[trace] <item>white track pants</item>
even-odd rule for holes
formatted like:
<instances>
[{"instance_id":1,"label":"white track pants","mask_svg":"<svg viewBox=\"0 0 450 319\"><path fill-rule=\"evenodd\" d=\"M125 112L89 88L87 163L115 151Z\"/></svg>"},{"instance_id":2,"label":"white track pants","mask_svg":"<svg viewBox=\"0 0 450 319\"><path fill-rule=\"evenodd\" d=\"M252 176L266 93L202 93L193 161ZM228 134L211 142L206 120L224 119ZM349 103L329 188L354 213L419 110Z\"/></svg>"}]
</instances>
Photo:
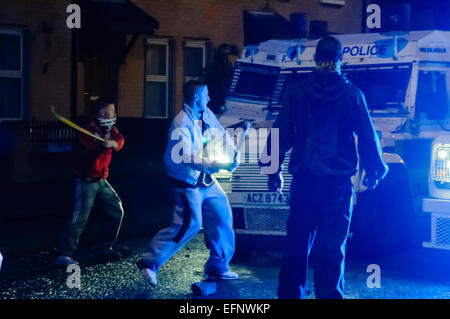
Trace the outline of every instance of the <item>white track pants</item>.
<instances>
[{"instance_id":1,"label":"white track pants","mask_svg":"<svg viewBox=\"0 0 450 319\"><path fill-rule=\"evenodd\" d=\"M227 196L223 191L217 182L208 187L184 188L172 188L174 195L174 210L172 222L170 226L159 231L152 239L147 253L144 254L143 259L146 266L156 272L157 272L162 265L195 236L202 227L204 228L205 237L207 245L210 251L210 255L209 259L205 265L205 273L210 274L219 274L229 270L229 263L233 256L235 247L235 239L232 224L232 215Z\"/></svg>"}]
</instances>

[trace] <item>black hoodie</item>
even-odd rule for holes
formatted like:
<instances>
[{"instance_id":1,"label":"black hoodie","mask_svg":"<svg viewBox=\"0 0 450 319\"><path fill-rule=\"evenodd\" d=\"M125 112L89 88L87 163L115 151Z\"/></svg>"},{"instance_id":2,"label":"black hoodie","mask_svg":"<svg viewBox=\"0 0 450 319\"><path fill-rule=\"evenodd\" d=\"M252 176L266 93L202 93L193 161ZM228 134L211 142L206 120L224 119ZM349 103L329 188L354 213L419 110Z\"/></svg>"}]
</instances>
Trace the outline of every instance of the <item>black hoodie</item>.
<instances>
[{"instance_id":1,"label":"black hoodie","mask_svg":"<svg viewBox=\"0 0 450 319\"><path fill-rule=\"evenodd\" d=\"M381 157L381 147L368 112L364 96L360 89L353 85L342 75L336 72L320 71L316 70L302 80L295 80L288 82L283 99L283 109L272 127L280 129L280 163L282 163L285 153L293 147L289 169L290 174L311 173L315 175L326 176L353 176L356 172L358 158L354 135L358 135L358 150L361 167L365 170L367 175L377 178L381 178L387 173L387 167Z\"/></svg>"}]
</instances>

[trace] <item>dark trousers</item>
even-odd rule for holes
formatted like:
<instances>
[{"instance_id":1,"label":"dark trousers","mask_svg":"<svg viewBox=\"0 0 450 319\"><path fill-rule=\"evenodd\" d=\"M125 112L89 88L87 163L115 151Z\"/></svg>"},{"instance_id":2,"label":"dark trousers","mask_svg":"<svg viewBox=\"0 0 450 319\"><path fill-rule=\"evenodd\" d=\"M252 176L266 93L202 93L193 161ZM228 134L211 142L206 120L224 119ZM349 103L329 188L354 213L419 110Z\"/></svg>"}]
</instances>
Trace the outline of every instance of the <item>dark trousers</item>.
<instances>
[{"instance_id":1,"label":"dark trousers","mask_svg":"<svg viewBox=\"0 0 450 319\"><path fill-rule=\"evenodd\" d=\"M334 299L344 298L344 270L345 248L350 224L352 209L352 199L353 191L350 177L325 177L310 175L299 175L294 177L291 187L291 197L290 206L291 210L287 225L287 246L279 276L278 297L282 299L296 299L305 297L309 255L314 243L315 257L317 254L317 262L314 266L314 282L315 294L317 298Z\"/></svg>"},{"instance_id":2,"label":"dark trousers","mask_svg":"<svg viewBox=\"0 0 450 319\"><path fill-rule=\"evenodd\" d=\"M80 236L84 229L90 213L95 203L97 202L97 206L106 213L106 221L102 228L102 241L99 246L99 249L107 249L113 246L118 236L124 214L121 201L117 194L105 178L97 182L76 178L75 183L74 210L70 221L67 226L57 251L62 254L69 256L73 256L77 248Z\"/></svg>"}]
</instances>

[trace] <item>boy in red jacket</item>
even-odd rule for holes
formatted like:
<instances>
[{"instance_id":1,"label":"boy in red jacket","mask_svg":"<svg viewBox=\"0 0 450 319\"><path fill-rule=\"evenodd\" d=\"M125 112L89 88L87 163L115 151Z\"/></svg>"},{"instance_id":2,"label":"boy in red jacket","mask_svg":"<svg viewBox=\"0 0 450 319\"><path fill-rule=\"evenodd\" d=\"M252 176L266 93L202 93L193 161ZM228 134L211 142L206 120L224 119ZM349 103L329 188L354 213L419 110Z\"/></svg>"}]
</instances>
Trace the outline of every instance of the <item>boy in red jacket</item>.
<instances>
[{"instance_id":1,"label":"boy in red jacket","mask_svg":"<svg viewBox=\"0 0 450 319\"><path fill-rule=\"evenodd\" d=\"M58 254L53 264L65 266L79 263L72 258L76 250L80 236L85 226L94 203L108 215L108 223L103 227L104 233L99 251L101 259L112 260L120 258L122 254L112 248L118 236L124 212L121 201L117 194L106 179L108 174L113 150L118 151L124 146L124 138L115 126L116 118L115 105L99 98L94 103L93 113L94 117L84 128L104 139L104 143L85 134L79 134L77 140L80 151L75 164L75 202L73 214L70 222L57 249Z\"/></svg>"}]
</instances>

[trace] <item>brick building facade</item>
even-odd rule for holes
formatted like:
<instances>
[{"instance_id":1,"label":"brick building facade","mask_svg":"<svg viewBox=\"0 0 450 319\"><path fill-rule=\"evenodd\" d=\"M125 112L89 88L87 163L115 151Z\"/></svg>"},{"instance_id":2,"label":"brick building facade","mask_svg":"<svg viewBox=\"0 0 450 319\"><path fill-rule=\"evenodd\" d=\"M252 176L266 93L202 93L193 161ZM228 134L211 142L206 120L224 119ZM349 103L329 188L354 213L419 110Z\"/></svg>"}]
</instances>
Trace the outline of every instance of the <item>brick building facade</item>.
<instances>
[{"instance_id":1,"label":"brick building facade","mask_svg":"<svg viewBox=\"0 0 450 319\"><path fill-rule=\"evenodd\" d=\"M33 180L37 181L47 178L60 178L61 174L54 174L56 165L62 162L56 155L38 160L32 150L37 147L47 153L68 150L65 145L54 147L51 136L65 134L70 130L61 125L55 129L49 130L46 121L54 120L48 108L53 104L61 115L74 119L87 113L89 101L99 95L103 95L101 81L110 81L111 73L115 78L112 87L120 117L140 120L141 127L151 127L152 140L161 144L151 145L154 153L159 153L166 138L165 130L170 120L182 106L182 87L185 80L199 77L203 68L210 63L216 47L224 43L236 46L242 51L243 45L243 11L274 11L288 20L291 13L306 12L308 26L310 20L323 20L328 22L328 30L337 33L358 33L361 29L362 0L347 0L344 6L322 5L319 0L134 0L113 1L117 3L130 4L134 10L157 21L154 32L138 32L134 30L133 20L125 22L132 29L123 31L118 43L123 43L127 51L125 55L117 55L120 59L115 72L110 72L113 66L103 63L103 70L99 73L92 70L103 58L86 58L84 41L80 34L92 34L92 30L86 27L87 21L86 12L81 11L81 29L75 32L67 27L66 20L70 14L66 10L68 5L74 2L94 3L108 6L108 0L95 1L87 0L1 0L0 5L0 80L0 164L3 168L0 174L7 180L22 182ZM105 31L93 39L100 48L106 37L115 37L115 32ZM101 22L113 30L119 23L113 20ZM115 52L112 48L101 53L107 58ZM69 171L68 167L61 167L60 171ZM129 121L131 129L137 127ZM115 15L122 18L121 11ZM39 130L34 124L39 121ZM74 53L78 57L74 64ZM100 11L98 19L104 14Z\"/></svg>"},{"instance_id":2,"label":"brick building facade","mask_svg":"<svg viewBox=\"0 0 450 319\"><path fill-rule=\"evenodd\" d=\"M318 0L292 0L288 1L270 0L234 0L228 1L206 0L133 0L135 4L159 21L159 29L155 31L155 37L160 37L163 41L170 40L170 47L168 66L170 74L169 85L174 89L167 92L174 96L166 116L171 117L181 107L185 65L185 46L198 40L206 44L205 65L211 60L213 48L222 43L235 45L242 49L243 43L243 31L242 14L243 10L258 11L271 9L288 19L290 13L305 12L308 20L326 20L330 31L341 33L361 32L361 0L348 0L343 7L321 5ZM71 0L3 0L0 6L0 24L3 30L19 30L23 36L23 64L29 69L24 71L24 101L22 118L28 121L32 118L43 119L50 119L49 106L54 104L63 115L70 116L71 60L72 32L66 26L67 13L66 9ZM126 117L144 117L146 62L145 36L141 34L120 69L118 100L120 107L120 115ZM78 96L77 116L86 112L86 96L91 93L86 91L84 62L78 64Z\"/></svg>"},{"instance_id":3,"label":"brick building facade","mask_svg":"<svg viewBox=\"0 0 450 319\"><path fill-rule=\"evenodd\" d=\"M242 49L243 45L243 10L260 11L268 7L289 20L290 13L305 12L308 20L323 20L328 22L329 30L338 33L361 33L361 23L362 1L358 0L348 0L343 7L321 5L318 0L299 0L281 1L273 0L269 1L261 0L230 0L226 1L208 0L135 0L134 2L149 14L159 21L159 29L155 31L155 36L173 39L172 58L173 64L168 67L173 69L171 81L174 85L174 99L173 104L169 110L169 116L180 109L182 102L182 86L184 81L185 63L185 45L191 39L206 40L212 49L223 43L235 45ZM145 55L144 41L140 40L134 47L120 71L120 82L119 101L122 116L138 117L143 116ZM206 54L211 58L212 54Z\"/></svg>"},{"instance_id":4,"label":"brick building facade","mask_svg":"<svg viewBox=\"0 0 450 319\"><path fill-rule=\"evenodd\" d=\"M2 0L0 4L0 35L3 39L2 45L14 46L15 36L21 39L22 45L15 50L11 55L18 55L17 58L22 60L20 75L23 79L23 108L21 114L15 114L7 117L22 118L29 121L31 117L42 118L49 118L49 106L52 104L64 110L70 105L70 68L71 34L66 26L66 8L70 0L49 1L45 0ZM8 36L10 32L14 32L12 39ZM0 78L3 73L0 69ZM1 69L10 67L6 65ZM2 58L6 58L3 53ZM5 116L0 116L0 120Z\"/></svg>"}]
</instances>

